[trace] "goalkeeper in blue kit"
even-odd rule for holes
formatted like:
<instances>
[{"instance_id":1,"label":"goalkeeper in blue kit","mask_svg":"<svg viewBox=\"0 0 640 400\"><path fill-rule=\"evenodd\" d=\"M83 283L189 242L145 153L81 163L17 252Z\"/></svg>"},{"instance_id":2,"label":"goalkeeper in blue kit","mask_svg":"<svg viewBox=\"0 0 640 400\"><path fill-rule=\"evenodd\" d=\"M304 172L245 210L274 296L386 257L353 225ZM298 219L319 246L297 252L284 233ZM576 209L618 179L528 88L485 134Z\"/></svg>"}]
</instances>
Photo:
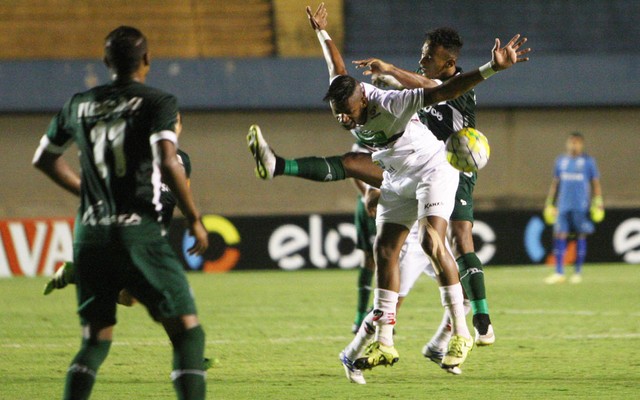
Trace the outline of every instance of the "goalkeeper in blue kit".
<instances>
[{"instance_id":1,"label":"goalkeeper in blue kit","mask_svg":"<svg viewBox=\"0 0 640 400\"><path fill-rule=\"evenodd\" d=\"M569 235L574 234L576 238L576 245L577 251L575 265L575 272L570 279L570 283L580 283L582 279L582 267L586 257L587 249L587 235L594 232L594 222L599 224L604 218L604 210L598 169L595 160L584 152L584 136L578 132L574 132L569 135L566 144L566 154L560 156L555 160L554 177L549 191L544 211L544 219L547 224L554 224L553 249L556 261L555 272L544 280L548 284L564 283L566 279L564 268L564 261Z\"/></svg>"}]
</instances>

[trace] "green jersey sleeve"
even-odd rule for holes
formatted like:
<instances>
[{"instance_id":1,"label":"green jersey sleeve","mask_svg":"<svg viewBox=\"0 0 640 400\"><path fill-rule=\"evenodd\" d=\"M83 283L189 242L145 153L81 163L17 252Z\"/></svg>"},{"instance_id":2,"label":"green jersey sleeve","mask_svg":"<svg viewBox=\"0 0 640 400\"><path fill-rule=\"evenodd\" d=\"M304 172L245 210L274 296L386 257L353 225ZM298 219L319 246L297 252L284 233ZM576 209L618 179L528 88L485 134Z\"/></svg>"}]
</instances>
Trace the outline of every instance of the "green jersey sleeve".
<instances>
[{"instance_id":1,"label":"green jersey sleeve","mask_svg":"<svg viewBox=\"0 0 640 400\"><path fill-rule=\"evenodd\" d=\"M171 95L167 95L159 98L154 105L154 108L150 128L150 132L152 136L168 131L175 133L178 113L177 98Z\"/></svg>"},{"instance_id":2,"label":"green jersey sleeve","mask_svg":"<svg viewBox=\"0 0 640 400\"><path fill-rule=\"evenodd\" d=\"M43 138L42 143L47 151L60 154L64 152L74 140L72 127L67 123L70 119L72 99L71 98L64 106L52 119Z\"/></svg>"}]
</instances>

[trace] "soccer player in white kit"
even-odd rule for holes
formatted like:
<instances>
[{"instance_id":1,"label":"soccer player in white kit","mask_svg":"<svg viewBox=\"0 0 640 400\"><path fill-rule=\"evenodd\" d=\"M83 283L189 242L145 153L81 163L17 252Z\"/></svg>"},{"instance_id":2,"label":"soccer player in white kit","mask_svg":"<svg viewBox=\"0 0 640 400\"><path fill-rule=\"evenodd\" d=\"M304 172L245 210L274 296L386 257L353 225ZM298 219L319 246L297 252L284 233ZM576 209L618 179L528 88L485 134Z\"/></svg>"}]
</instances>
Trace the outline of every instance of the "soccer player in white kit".
<instances>
[{"instance_id":1,"label":"soccer player in white kit","mask_svg":"<svg viewBox=\"0 0 640 400\"><path fill-rule=\"evenodd\" d=\"M370 368L380 365L392 365L400 359L393 342L393 331L400 284L398 258L403 244L412 225L418 220L420 224L420 240L423 248L432 261L440 286L442 303L450 314L453 334L446 354L442 361L443 368L453 368L463 363L473 344L464 316L463 294L455 261L445 247L445 238L448 221L453 208L459 173L446 162L444 146L419 120L416 113L420 108L459 96L498 71L505 69L527 58L518 58L530 50L518 50L525 40L516 35L504 48L500 48L500 41L496 39L491 61L474 71L456 76L444 84L434 88L397 91L383 91L348 76L342 57L325 30L327 13L323 3L314 14L309 7L307 11L312 26L317 32L329 69L331 84L325 97L338 121L360 141L374 148L372 159L385 170L377 216L378 232L375 245L377 284L374 294L373 322L376 327L375 340L365 349L364 356L352 361L356 369Z\"/></svg>"}]
</instances>

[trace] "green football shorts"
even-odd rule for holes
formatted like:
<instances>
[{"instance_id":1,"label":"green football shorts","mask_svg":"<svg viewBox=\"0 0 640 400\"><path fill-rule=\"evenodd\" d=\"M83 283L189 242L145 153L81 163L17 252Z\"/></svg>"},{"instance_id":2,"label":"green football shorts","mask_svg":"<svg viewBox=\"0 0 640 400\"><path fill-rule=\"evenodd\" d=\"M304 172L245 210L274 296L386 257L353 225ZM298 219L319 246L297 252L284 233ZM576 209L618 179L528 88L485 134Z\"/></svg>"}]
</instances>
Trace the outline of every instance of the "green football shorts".
<instances>
[{"instance_id":1,"label":"green football shorts","mask_svg":"<svg viewBox=\"0 0 640 400\"><path fill-rule=\"evenodd\" d=\"M460 174L459 184L456 193L455 204L450 220L459 221L469 221L473 223L474 220L473 215L473 193L477 177L477 173L461 173Z\"/></svg>"},{"instance_id":2,"label":"green football shorts","mask_svg":"<svg viewBox=\"0 0 640 400\"><path fill-rule=\"evenodd\" d=\"M87 323L99 323L105 326L115 325L116 321L116 303L120 289L126 289L141 303L145 305L154 320L168 319L190 314L196 314L195 303L183 267L166 239L160 237L151 241L128 244L120 242L111 242L106 244L94 243L75 243L74 248L74 258L77 274L78 311L83 325Z\"/></svg>"}]
</instances>

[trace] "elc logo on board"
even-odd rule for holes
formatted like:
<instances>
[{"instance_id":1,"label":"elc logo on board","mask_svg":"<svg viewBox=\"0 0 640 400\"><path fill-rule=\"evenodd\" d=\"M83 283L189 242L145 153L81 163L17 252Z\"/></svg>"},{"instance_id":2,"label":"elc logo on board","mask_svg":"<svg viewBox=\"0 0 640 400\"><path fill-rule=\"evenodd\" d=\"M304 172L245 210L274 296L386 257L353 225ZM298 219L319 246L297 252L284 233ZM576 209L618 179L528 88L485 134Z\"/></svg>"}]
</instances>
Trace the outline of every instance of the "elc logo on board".
<instances>
[{"instance_id":1,"label":"elc logo on board","mask_svg":"<svg viewBox=\"0 0 640 400\"><path fill-rule=\"evenodd\" d=\"M23 276L51 275L58 264L73 258L73 218L47 218L45 219L32 219L0 220L0 277Z\"/></svg>"}]
</instances>

